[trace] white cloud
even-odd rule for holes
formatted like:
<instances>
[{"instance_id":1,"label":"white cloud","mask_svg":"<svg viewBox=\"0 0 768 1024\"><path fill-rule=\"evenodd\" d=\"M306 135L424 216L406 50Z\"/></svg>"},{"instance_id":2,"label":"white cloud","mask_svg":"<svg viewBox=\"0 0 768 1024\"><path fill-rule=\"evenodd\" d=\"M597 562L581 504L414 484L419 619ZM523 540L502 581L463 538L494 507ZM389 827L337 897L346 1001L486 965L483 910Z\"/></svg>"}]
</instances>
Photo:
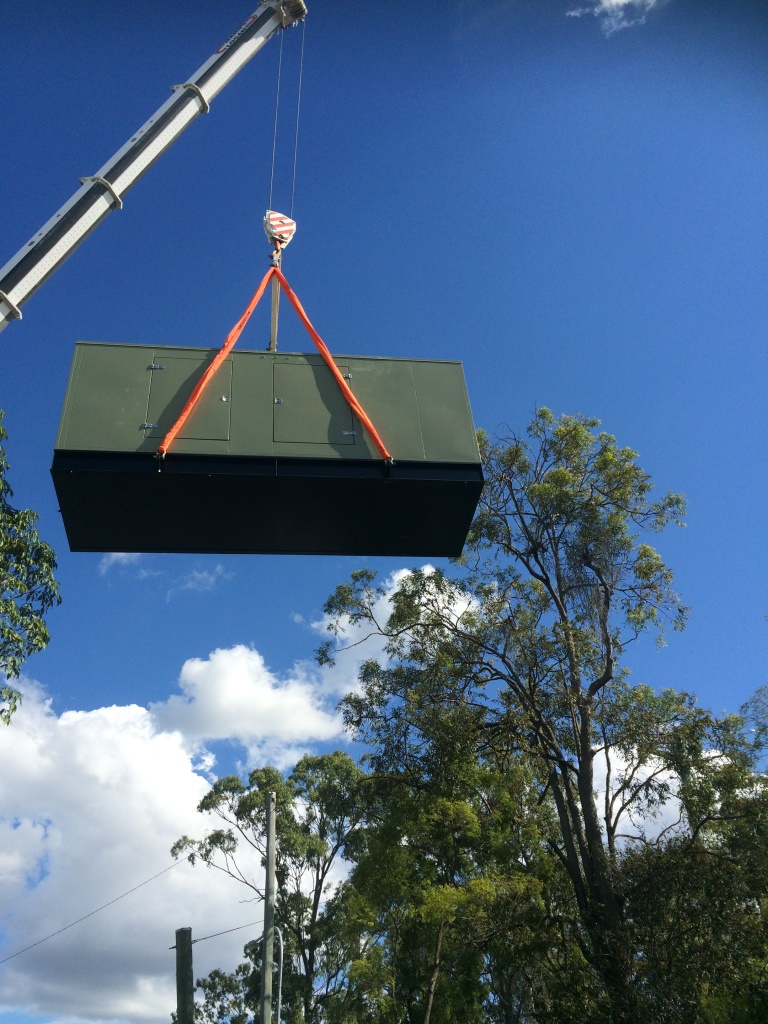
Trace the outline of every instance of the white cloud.
<instances>
[{"instance_id":1,"label":"white cloud","mask_svg":"<svg viewBox=\"0 0 768 1024\"><path fill-rule=\"evenodd\" d=\"M3 853L0 889L2 943L0 959L31 944L110 901L170 864L169 846L181 833L201 828L195 806L208 787L204 779L194 773L179 736L157 733L148 711L133 705L55 715L40 688L26 685L24 704L0 743L0 830ZM199 934L227 928L239 910L226 879L210 878L183 863L145 887L71 929L3 964L2 1011L16 1007L62 1019L166 1021L175 1001L173 954L168 952L176 927L190 923ZM237 944L202 957L198 969L225 956L237 962Z\"/></svg>"},{"instance_id":2,"label":"white cloud","mask_svg":"<svg viewBox=\"0 0 768 1024\"><path fill-rule=\"evenodd\" d=\"M202 835L207 824L195 808L209 787L215 760L205 744L229 740L245 748L250 763L272 763L286 769L315 743L344 740L341 721L334 708L340 695L354 687L362 660L383 655L381 638L364 639L362 629L351 629L336 667L326 670L304 661L279 674L269 668L258 651L240 645L183 663L177 693L147 709L133 704L57 714L41 686L23 680L24 703L0 741L0 960L99 908L171 865L170 846L181 834ZM109 907L1 965L0 1021L18 1020L18 1013L39 1014L58 1024L166 1024L175 1001L174 929L190 925L198 938L261 918L259 904L240 902L246 893L224 875L182 863ZM216 966L233 970L251 933L243 930L195 946L195 975L199 978ZM136 561L113 553L104 569ZM255 858L245 871L258 878L261 868ZM402 573L385 580L389 594ZM214 583L224 575L219 567L211 574ZM381 599L380 614L386 615L387 596Z\"/></svg>"},{"instance_id":3,"label":"white cloud","mask_svg":"<svg viewBox=\"0 0 768 1024\"><path fill-rule=\"evenodd\" d=\"M680 779L671 771L662 767L658 762L650 761L637 766L615 749L610 752L610 767L604 751L597 753L594 763L595 794L598 811L602 822L606 813L605 796L607 788L610 798L615 796L631 774L634 785L639 786L654 780L659 794L665 786L668 794L658 801L644 802L620 813L621 798L616 800L610 813L616 820L617 831L620 836L619 845L640 837L651 842L663 833L668 837L683 828L681 803L677 795Z\"/></svg>"},{"instance_id":4,"label":"white cloud","mask_svg":"<svg viewBox=\"0 0 768 1024\"><path fill-rule=\"evenodd\" d=\"M385 649L385 639L373 633L367 624L360 623L352 625L348 618L342 618L339 623L340 632L336 638L336 645L334 653L335 665L327 669L323 677L323 685L328 691L343 695L357 688L359 671L363 662L374 659L384 665L390 660ZM403 579L410 575L412 570L402 569L394 572L379 584L382 592L373 604L373 617L383 629L391 613L391 598ZM475 606L475 602L462 594L453 593L447 596L441 594L434 598L435 605L446 619L451 619L455 622L471 608ZM327 629L331 618L326 615L312 623L312 630L326 641L331 635ZM421 572L428 576L435 572L435 568L427 563L421 567Z\"/></svg>"},{"instance_id":5,"label":"white cloud","mask_svg":"<svg viewBox=\"0 0 768 1024\"><path fill-rule=\"evenodd\" d=\"M592 15L600 19L602 29L607 36L634 25L645 23L647 15L653 9L661 6L668 0L593 0L588 5L569 10L566 16L579 17L586 15Z\"/></svg>"},{"instance_id":6,"label":"white cloud","mask_svg":"<svg viewBox=\"0 0 768 1024\"><path fill-rule=\"evenodd\" d=\"M337 637L333 655L336 663L323 669L322 684L325 690L340 697L358 688L358 677L361 665L368 660L375 660L385 665L388 659L385 649L385 639L373 633L366 624L351 624L348 618L344 617L339 622L340 631ZM383 626L391 613L390 603L392 595L403 578L409 574L411 570L403 569L395 572L381 582L377 580L374 585L380 585L384 593L374 602L374 614L377 622ZM311 629L323 641L327 641L333 635L327 630L332 617L324 615L311 623ZM430 571L432 566L424 566L425 570Z\"/></svg>"},{"instance_id":7,"label":"white cloud","mask_svg":"<svg viewBox=\"0 0 768 1024\"><path fill-rule=\"evenodd\" d=\"M100 575L104 575L114 566L118 566L123 567L137 563L142 556L138 553L113 552L104 555L99 563L99 570Z\"/></svg>"},{"instance_id":8,"label":"white cloud","mask_svg":"<svg viewBox=\"0 0 768 1024\"><path fill-rule=\"evenodd\" d=\"M251 756L287 765L317 741L341 737L341 726L327 691L301 666L279 678L269 670L257 651L241 646L185 662L179 679L182 693L147 709L134 705L55 713L41 686L23 680L24 703L0 741L0 960L90 913L171 865L170 845L183 834L202 835L207 824L195 807L208 789L213 760L204 745L211 740L232 739L246 746ZM18 1019L16 1013L40 1014L56 1024L166 1023L175 1004L173 937L177 927L191 926L195 938L261 919L259 904L240 902L247 894L223 874L182 863L107 908L1 966L0 1021ZM260 931L258 927L194 945L196 978L217 966L232 970L240 962L243 944ZM256 857L244 870L256 878L262 871Z\"/></svg>"},{"instance_id":9,"label":"white cloud","mask_svg":"<svg viewBox=\"0 0 768 1024\"><path fill-rule=\"evenodd\" d=\"M230 572L226 572L221 564L217 564L212 570L194 570L177 580L174 586L167 592L166 600L170 600L174 594L185 591L206 592L214 590L220 580L230 580L234 575Z\"/></svg>"},{"instance_id":10,"label":"white cloud","mask_svg":"<svg viewBox=\"0 0 768 1024\"><path fill-rule=\"evenodd\" d=\"M183 666L179 681L182 694L151 706L152 715L159 728L166 731L179 731L190 749L198 749L207 742L232 738L247 749L249 764L271 763L281 768L289 766L315 742L323 742L342 737L341 721L334 709L335 702L320 684L320 673L312 672L307 664L299 663L282 678L268 668L259 652L242 644L229 649L216 650L206 659L190 659Z\"/></svg>"},{"instance_id":11,"label":"white cloud","mask_svg":"<svg viewBox=\"0 0 768 1024\"><path fill-rule=\"evenodd\" d=\"M161 572L157 570L146 568L142 568L137 571L136 576L139 580L154 578L160 576Z\"/></svg>"}]
</instances>

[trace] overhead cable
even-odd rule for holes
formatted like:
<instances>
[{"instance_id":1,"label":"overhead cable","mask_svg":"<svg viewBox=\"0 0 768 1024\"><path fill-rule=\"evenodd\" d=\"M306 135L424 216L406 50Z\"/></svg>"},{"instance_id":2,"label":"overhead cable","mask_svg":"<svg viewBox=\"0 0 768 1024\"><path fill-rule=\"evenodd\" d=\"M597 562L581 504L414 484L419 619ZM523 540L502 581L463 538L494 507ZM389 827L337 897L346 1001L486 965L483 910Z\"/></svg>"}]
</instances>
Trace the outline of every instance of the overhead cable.
<instances>
[{"instance_id":1,"label":"overhead cable","mask_svg":"<svg viewBox=\"0 0 768 1024\"><path fill-rule=\"evenodd\" d=\"M43 938L16 952L0 960L0 965L43 943L91 917L129 895L172 869L185 861L177 861L155 875L105 904Z\"/></svg>"},{"instance_id":2,"label":"overhead cable","mask_svg":"<svg viewBox=\"0 0 768 1024\"><path fill-rule=\"evenodd\" d=\"M192 944L198 943L216 937L247 928L253 927L264 924L262 919L261 921L252 922L203 937L192 940ZM168 949L176 949L175 945Z\"/></svg>"}]
</instances>

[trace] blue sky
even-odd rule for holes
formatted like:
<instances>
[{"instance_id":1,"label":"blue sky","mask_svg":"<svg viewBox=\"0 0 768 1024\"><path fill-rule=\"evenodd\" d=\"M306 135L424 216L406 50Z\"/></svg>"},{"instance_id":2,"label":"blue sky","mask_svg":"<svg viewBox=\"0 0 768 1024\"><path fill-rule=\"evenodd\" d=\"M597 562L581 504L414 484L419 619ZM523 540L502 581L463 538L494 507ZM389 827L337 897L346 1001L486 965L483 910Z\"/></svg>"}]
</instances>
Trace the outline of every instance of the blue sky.
<instances>
[{"instance_id":1,"label":"blue sky","mask_svg":"<svg viewBox=\"0 0 768 1024\"><path fill-rule=\"evenodd\" d=\"M451 0L375 5L352 0L309 0L295 211L298 227L283 269L333 353L463 360L476 425L522 431L537 406L598 416L664 489L686 493L690 525L658 540L693 617L662 653L643 645L629 658L635 680L693 690L706 705L733 710L766 678L765 404L768 243L768 6L757 0L601 0ZM339 741L334 700L355 675L351 660L331 679L311 666L323 600L364 559L152 555L129 561L68 552L48 471L75 340L219 346L268 266L261 221L268 198L278 41L272 41L133 190L0 336L1 395L16 504L39 511L41 533L58 551L64 604L51 617L52 645L28 664L30 694L12 729L0 736L0 824L1 958L163 870L171 841L184 830L202 829L193 810L212 772L270 757L286 764L304 748ZM4 98L1 264L162 104L250 13L240 2L32 1L4 5L0 91ZM166 1021L172 1005L172 932L187 923L200 935L252 919L230 888L183 866L86 924L0 967L0 1023L15 1024L27 1009L45 1021ZM293 101L301 32L287 32L274 207L290 203ZM281 350L307 350L306 336L286 306L281 318ZM209 950L196 969L234 965L242 939ZM266 315L254 318L238 345L260 349L268 340ZM405 567L398 560L373 560L384 577ZM109 934L117 927L133 937L128 948ZM71 977L79 963L91 997Z\"/></svg>"}]
</instances>

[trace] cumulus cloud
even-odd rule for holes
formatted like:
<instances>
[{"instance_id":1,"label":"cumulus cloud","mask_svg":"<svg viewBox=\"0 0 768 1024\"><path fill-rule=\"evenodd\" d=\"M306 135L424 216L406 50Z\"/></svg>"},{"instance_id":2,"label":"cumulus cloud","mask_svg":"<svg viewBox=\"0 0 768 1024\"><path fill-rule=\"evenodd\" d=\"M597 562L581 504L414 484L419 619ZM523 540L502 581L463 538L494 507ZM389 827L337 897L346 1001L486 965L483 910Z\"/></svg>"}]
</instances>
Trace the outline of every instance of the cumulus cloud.
<instances>
[{"instance_id":1,"label":"cumulus cloud","mask_svg":"<svg viewBox=\"0 0 768 1024\"><path fill-rule=\"evenodd\" d=\"M0 743L0 906L1 960L104 905L172 864L169 847L182 833L200 834L205 823L195 809L209 783L196 771L181 734L161 730L148 710L134 705L56 714L41 687L24 683L24 702ZM199 938L259 918L258 906L238 904L240 895L231 879L181 863L150 883L57 936L4 963L0 1014L18 1009L64 1021L166 1023L175 1004L174 954L169 951L177 927L190 926ZM195 947L197 977L217 966L235 966L249 933L241 932ZM257 875L261 869L255 861L245 869Z\"/></svg>"},{"instance_id":2,"label":"cumulus cloud","mask_svg":"<svg viewBox=\"0 0 768 1024\"><path fill-rule=\"evenodd\" d=\"M327 670L303 661L280 673L268 667L259 651L240 645L186 661L180 671L179 692L147 708L131 705L57 713L41 685L23 680L24 704L0 738L0 960L4 959L0 1014L40 1014L57 1024L166 1024L175 1005L174 954L169 950L177 927L191 926L197 938L260 919L259 905L239 902L248 895L226 876L183 862L71 928L65 928L171 866L170 845L183 834L202 835L207 825L195 808L211 783L215 763L208 744L227 740L245 750L248 765L270 763L286 769L315 744L344 744L342 724L335 707L340 695L354 687L362 660L383 655L381 638L366 638L361 628L349 628L336 667ZM195 946L195 976L201 977L216 966L233 970L251 933L244 930ZM134 563L140 556L105 555L104 570ZM403 574L388 578L379 613L386 618L388 596ZM16 957L12 954L64 928L62 933ZM262 869L256 858L243 869L257 880ZM202 587L208 578L201 574L178 582ZM218 566L209 576L212 585L225 574ZM319 631L321 622L306 627Z\"/></svg>"},{"instance_id":3,"label":"cumulus cloud","mask_svg":"<svg viewBox=\"0 0 768 1024\"><path fill-rule=\"evenodd\" d=\"M169 848L182 834L203 835L207 823L195 810L210 784L214 759L205 744L226 739L245 748L249 763L272 763L286 769L315 743L343 742L342 724L335 710L338 680L329 685L322 671L302 662L280 674L270 670L257 650L240 645L183 663L178 693L148 708L132 705L56 713L42 687L22 680L24 702L0 746L0 960L83 917L172 865ZM17 1011L47 1015L59 1024L80 1022L166 1024L175 1005L174 954L169 951L177 927L191 926L197 938L260 919L259 905L239 902L249 895L223 874L181 863L111 906L2 965L3 976L0 1015ZM255 936L244 930L195 947L195 976L200 977L216 966L232 969L240 962L243 943ZM262 870L257 858L243 868L257 880Z\"/></svg>"},{"instance_id":4,"label":"cumulus cloud","mask_svg":"<svg viewBox=\"0 0 768 1024\"><path fill-rule=\"evenodd\" d=\"M647 15L653 9L661 6L668 0L593 0L588 5L569 10L566 16L579 17L586 15L592 15L600 19L601 26L605 34L609 36L623 29L639 24L645 23Z\"/></svg>"},{"instance_id":5,"label":"cumulus cloud","mask_svg":"<svg viewBox=\"0 0 768 1024\"><path fill-rule=\"evenodd\" d=\"M312 743L328 741L342 737L342 726L326 687L321 686L319 673L313 673L308 665L299 662L289 673L279 676L267 667L259 652L242 644L229 649L216 650L206 659L192 658L183 665L179 682L182 693L150 706L154 721L162 731L181 733L188 748L195 750L210 741L233 739L247 750L249 764L271 763L281 768L291 766Z\"/></svg>"},{"instance_id":6,"label":"cumulus cloud","mask_svg":"<svg viewBox=\"0 0 768 1024\"><path fill-rule=\"evenodd\" d=\"M142 556L138 553L112 552L104 555L100 561L98 570L100 575L106 575L113 566L123 567L135 564L139 561Z\"/></svg>"},{"instance_id":7,"label":"cumulus cloud","mask_svg":"<svg viewBox=\"0 0 768 1024\"><path fill-rule=\"evenodd\" d=\"M380 636L373 634L368 626L362 623L352 624L346 616L338 622L339 632L335 639L334 664L325 668L322 677L322 685L327 692L341 697L357 688L360 667L366 660L374 660L386 665L388 659L385 649L385 640ZM394 572L383 580L377 580L375 585L379 585L382 593L374 604L374 613L377 623L385 624L391 612L390 602L393 594L402 580L411 570L403 569ZM312 631L321 641L327 641L331 636L328 627L331 621L331 616L325 615L309 624ZM432 567L426 564L425 571L431 571Z\"/></svg>"}]
</instances>

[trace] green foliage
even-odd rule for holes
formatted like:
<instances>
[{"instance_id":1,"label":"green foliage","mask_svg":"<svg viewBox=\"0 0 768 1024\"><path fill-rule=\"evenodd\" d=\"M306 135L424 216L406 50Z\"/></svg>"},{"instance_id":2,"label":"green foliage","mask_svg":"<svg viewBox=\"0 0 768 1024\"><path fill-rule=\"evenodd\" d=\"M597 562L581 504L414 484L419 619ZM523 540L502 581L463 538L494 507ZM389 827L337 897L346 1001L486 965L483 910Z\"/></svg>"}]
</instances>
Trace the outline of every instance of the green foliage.
<instances>
[{"instance_id":1,"label":"green foliage","mask_svg":"<svg viewBox=\"0 0 768 1024\"><path fill-rule=\"evenodd\" d=\"M760 690L738 715L715 716L688 694L631 684L626 656L644 635L661 644L668 628L683 629L687 613L673 589L673 575L649 540L654 533L683 521L684 501L675 493L656 498L636 455L585 417L560 417L541 409L523 437L479 438L487 482L464 556L453 571L415 570L382 587L371 569L360 570L338 587L325 606L331 634L318 656L329 663L350 625L385 638L385 657L362 665L358 686L341 704L347 727L364 749L363 770L343 755L304 759L285 780L273 768L218 782L199 807L223 818L225 827L175 847L238 875L237 858L244 842L261 850L263 791L278 790L281 893L277 908L290 939L286 1021L295 1024L553 1024L584 1019L592 1024L734 1024L768 1017L768 932L763 910L768 884L768 797L761 767L768 738L768 693ZM221 1021L254 1003L255 966L203 982ZM346 881L332 887L329 865L342 855L350 868Z\"/></svg>"},{"instance_id":2,"label":"green foliage","mask_svg":"<svg viewBox=\"0 0 768 1024\"><path fill-rule=\"evenodd\" d=\"M14 509L9 502L12 492L6 476L9 464L2 443L8 436L2 424L3 415L0 410L0 669L7 680L18 677L24 662L32 654L43 649L49 641L49 633L43 615L60 602L59 589L53 574L56 567L55 554L49 546L40 540L35 525L38 518L33 511ZM17 689L7 684L0 687L0 720L7 726L21 699Z\"/></svg>"},{"instance_id":3,"label":"green foliage","mask_svg":"<svg viewBox=\"0 0 768 1024\"><path fill-rule=\"evenodd\" d=\"M607 1014L613 1022L638 1020L640 984L635 965L636 949L622 876L622 851L627 843L664 842L653 817L671 806L680 808L680 827L692 838L717 815L732 775L747 768L738 731L700 711L689 696L630 686L622 663L631 644L646 632L661 644L667 627L683 628L687 614L674 591L672 574L647 536L682 521L684 502L678 494L652 498L652 483L630 448L622 447L593 420L539 411L524 437L480 438L486 484L458 575L416 570L403 578L389 597L392 614L384 624L376 619L385 594L369 571L356 574L325 605L333 633L360 624L385 636L388 665L365 665L359 690L344 702L348 726L372 748L371 765L422 789L408 798L418 807L425 791L444 797L440 773L451 757L442 734L455 715L455 748L483 773L514 772L525 780L527 835L507 873L524 864L537 880L546 918L534 931L546 939L547 957L525 972L526 981L507 979L497 990L518 995L507 1011L543 1019L567 1019L569 992L557 983L557 971L568 965L569 987L596 1020ZM459 914L460 899L451 911L442 886L470 883L471 878L430 878L446 929ZM470 800L486 794L477 774L467 793ZM320 656L333 657L333 639ZM447 849L448 829L437 849ZM430 865L440 861L432 845ZM407 851L418 842L409 832ZM502 1006L498 993L489 1003Z\"/></svg>"},{"instance_id":4,"label":"green foliage","mask_svg":"<svg viewBox=\"0 0 768 1024\"><path fill-rule=\"evenodd\" d=\"M203 992L203 1002L195 1004L195 1021L201 1024L252 1024L253 1018L252 1012L256 1007L258 996L258 988L254 1000L253 989L254 974L258 980L258 969L254 971L252 963L242 963L231 975L216 968L205 979L197 979L197 987Z\"/></svg>"},{"instance_id":5,"label":"green foliage","mask_svg":"<svg viewBox=\"0 0 768 1024\"><path fill-rule=\"evenodd\" d=\"M286 779L272 766L251 771L247 785L234 775L218 779L197 809L213 816L223 823L197 840L184 835L174 845L171 852L225 871L263 900L263 894L243 864L245 851L254 851L264 860L266 856L266 793L276 793L276 890L275 923L282 929L285 947L283 1002L287 1020L311 1022L330 1019L324 1007L333 1005L337 1017L348 996L344 966L361 952L364 937L355 929L344 935L338 926L342 920L349 920L349 912L334 896L334 869L353 841L364 812L359 790L363 773L346 753L338 751L324 755L303 757ZM238 979L248 978L252 987L258 974L242 966L239 977L212 975L199 983L213 1006L225 1005L220 1001L238 989ZM256 1010L259 989L251 987L242 1005ZM260 950L251 950L251 962L260 964Z\"/></svg>"},{"instance_id":6,"label":"green foliage","mask_svg":"<svg viewBox=\"0 0 768 1024\"><path fill-rule=\"evenodd\" d=\"M751 793L734 791L725 795L714 814L696 834L684 833L663 844L647 845L627 851L622 864L622 879L635 942L643 954L637 963L636 979L641 996L641 1009L648 1019L687 1024L765 1020L768 1009L768 925L762 907L768 881L768 803L762 780L756 780L758 789Z\"/></svg>"}]
</instances>

